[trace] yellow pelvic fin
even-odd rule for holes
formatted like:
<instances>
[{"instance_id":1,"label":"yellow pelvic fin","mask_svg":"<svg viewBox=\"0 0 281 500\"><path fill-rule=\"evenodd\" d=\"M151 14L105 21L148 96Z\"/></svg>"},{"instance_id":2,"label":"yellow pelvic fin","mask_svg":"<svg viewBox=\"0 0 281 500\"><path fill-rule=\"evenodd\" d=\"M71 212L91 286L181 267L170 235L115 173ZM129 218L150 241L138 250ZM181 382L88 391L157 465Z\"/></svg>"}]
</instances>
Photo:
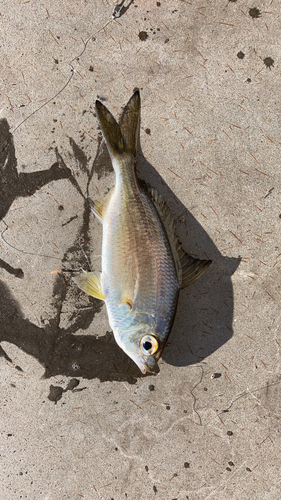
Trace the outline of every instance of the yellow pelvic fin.
<instances>
[{"instance_id":1,"label":"yellow pelvic fin","mask_svg":"<svg viewBox=\"0 0 281 500\"><path fill-rule=\"evenodd\" d=\"M83 271L83 273L78 276L73 278L73 279L80 289L89 295L102 300L105 300L105 296L103 291L100 276L102 275L97 272L86 273L88 272Z\"/></svg>"},{"instance_id":2,"label":"yellow pelvic fin","mask_svg":"<svg viewBox=\"0 0 281 500\"><path fill-rule=\"evenodd\" d=\"M108 201L108 197L100 201L92 201L91 198L88 198L89 203L91 208L92 213L98 218L101 223L103 223L103 218L104 214Z\"/></svg>"}]
</instances>

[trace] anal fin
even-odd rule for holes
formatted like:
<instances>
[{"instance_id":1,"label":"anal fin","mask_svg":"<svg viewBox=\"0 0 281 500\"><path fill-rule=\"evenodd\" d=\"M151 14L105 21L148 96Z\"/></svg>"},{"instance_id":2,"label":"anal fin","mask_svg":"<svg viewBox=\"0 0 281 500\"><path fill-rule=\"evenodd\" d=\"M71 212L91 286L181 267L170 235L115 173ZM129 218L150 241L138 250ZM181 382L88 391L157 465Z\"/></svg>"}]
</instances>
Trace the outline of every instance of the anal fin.
<instances>
[{"instance_id":1,"label":"anal fin","mask_svg":"<svg viewBox=\"0 0 281 500\"><path fill-rule=\"evenodd\" d=\"M105 296L103 291L100 277L100 273L96 272L92 272L88 273L84 271L78 276L73 278L78 287L87 294L101 300L105 300Z\"/></svg>"}]
</instances>

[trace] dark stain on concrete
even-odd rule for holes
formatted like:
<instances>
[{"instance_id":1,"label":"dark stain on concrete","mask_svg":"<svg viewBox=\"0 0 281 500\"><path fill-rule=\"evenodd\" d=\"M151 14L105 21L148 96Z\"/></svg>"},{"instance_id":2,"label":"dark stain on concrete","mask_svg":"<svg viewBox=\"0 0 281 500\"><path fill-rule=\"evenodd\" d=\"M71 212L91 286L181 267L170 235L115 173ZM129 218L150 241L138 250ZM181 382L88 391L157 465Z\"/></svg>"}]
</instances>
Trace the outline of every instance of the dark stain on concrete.
<instances>
[{"instance_id":1,"label":"dark stain on concrete","mask_svg":"<svg viewBox=\"0 0 281 500\"><path fill-rule=\"evenodd\" d=\"M123 0L115 6L113 16L116 19L122 17L127 11L134 2L134 0L131 0L127 6L124 5L125 1L126 0ZM137 7L137 5L134 6Z\"/></svg>"},{"instance_id":2,"label":"dark stain on concrete","mask_svg":"<svg viewBox=\"0 0 281 500\"><path fill-rule=\"evenodd\" d=\"M244 59L245 55L242 51L240 51L237 53L237 57L240 59Z\"/></svg>"},{"instance_id":3,"label":"dark stain on concrete","mask_svg":"<svg viewBox=\"0 0 281 500\"><path fill-rule=\"evenodd\" d=\"M264 197L264 200L266 198L273 192L274 188L273 186Z\"/></svg>"},{"instance_id":4,"label":"dark stain on concrete","mask_svg":"<svg viewBox=\"0 0 281 500\"><path fill-rule=\"evenodd\" d=\"M67 225L73 221L74 220L78 218L78 217L77 213L76 215L71 217L68 221L62 224L62 228L63 227Z\"/></svg>"},{"instance_id":5,"label":"dark stain on concrete","mask_svg":"<svg viewBox=\"0 0 281 500\"><path fill-rule=\"evenodd\" d=\"M50 393L49 391L48 399L56 404L61 398L63 393L63 388L56 386L50 385Z\"/></svg>"},{"instance_id":6,"label":"dark stain on concrete","mask_svg":"<svg viewBox=\"0 0 281 500\"><path fill-rule=\"evenodd\" d=\"M16 277L21 279L24 278L24 273L22 269L20 268L15 268L10 265L4 261L5 260L0 259L0 267L4 269L10 274L15 276Z\"/></svg>"},{"instance_id":7,"label":"dark stain on concrete","mask_svg":"<svg viewBox=\"0 0 281 500\"><path fill-rule=\"evenodd\" d=\"M60 160L57 156L57 160L49 169L27 173L21 172L19 173L17 169L17 161L13 138L6 118L0 120L0 219L4 218L13 202L17 197L27 197L32 195L43 186L55 180L71 178L71 171L65 164L61 164Z\"/></svg>"},{"instance_id":8,"label":"dark stain on concrete","mask_svg":"<svg viewBox=\"0 0 281 500\"><path fill-rule=\"evenodd\" d=\"M106 102L107 100L108 99L102 96L97 95L97 99L98 99L103 102Z\"/></svg>"},{"instance_id":9,"label":"dark stain on concrete","mask_svg":"<svg viewBox=\"0 0 281 500\"><path fill-rule=\"evenodd\" d=\"M143 31L139 32L139 36L138 34L140 40L142 41L146 41L148 37L148 36L147 32Z\"/></svg>"},{"instance_id":10,"label":"dark stain on concrete","mask_svg":"<svg viewBox=\"0 0 281 500\"><path fill-rule=\"evenodd\" d=\"M263 59L263 61L266 67L270 69L271 71L271 67L275 66L274 65L274 60L270 57L265 57L267 58Z\"/></svg>"},{"instance_id":11,"label":"dark stain on concrete","mask_svg":"<svg viewBox=\"0 0 281 500\"><path fill-rule=\"evenodd\" d=\"M103 139L102 134L98 134L98 142L97 149L94 161L93 161L90 173L88 180L88 187L94 173L97 173L98 180L101 178L110 174L114 171L106 145Z\"/></svg>"},{"instance_id":12,"label":"dark stain on concrete","mask_svg":"<svg viewBox=\"0 0 281 500\"><path fill-rule=\"evenodd\" d=\"M50 391L48 397L48 399L56 404L62 397L63 393L64 393L70 390L74 392L75 388L79 385L80 381L74 378L69 381L69 382L65 390L62 387L58 386L50 385ZM84 388L78 390L81 391L85 389L85 386Z\"/></svg>"},{"instance_id":13,"label":"dark stain on concrete","mask_svg":"<svg viewBox=\"0 0 281 500\"><path fill-rule=\"evenodd\" d=\"M88 174L88 170L87 167L88 161L86 156L83 151L76 143L72 138L69 138L70 145L72 148L73 153L76 160L78 162L80 167L83 172Z\"/></svg>"},{"instance_id":14,"label":"dark stain on concrete","mask_svg":"<svg viewBox=\"0 0 281 500\"><path fill-rule=\"evenodd\" d=\"M260 18L261 16L261 12L258 8L254 7L249 9L249 15L254 19Z\"/></svg>"}]
</instances>

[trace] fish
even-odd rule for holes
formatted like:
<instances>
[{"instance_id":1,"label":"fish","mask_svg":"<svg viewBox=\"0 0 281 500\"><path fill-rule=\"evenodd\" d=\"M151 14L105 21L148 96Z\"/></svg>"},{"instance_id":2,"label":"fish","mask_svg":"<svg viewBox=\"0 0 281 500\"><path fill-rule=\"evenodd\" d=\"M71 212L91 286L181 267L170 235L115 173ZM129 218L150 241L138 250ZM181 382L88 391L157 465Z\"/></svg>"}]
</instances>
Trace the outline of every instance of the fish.
<instances>
[{"instance_id":1,"label":"fish","mask_svg":"<svg viewBox=\"0 0 281 500\"><path fill-rule=\"evenodd\" d=\"M202 260L194 258L183 250L182 245L175 233L175 225L173 215L162 197L155 189L151 188L146 192L141 188L136 173L136 166L140 121L140 94L137 89L125 107L119 123L115 119L109 110L98 99L95 104L96 113L107 147L115 173L115 186L105 199L96 201L89 200L93 214L99 219L103 226L102 255L102 272L83 272L74 279L79 288L88 294L105 302L110 326L117 343L123 350L137 365L143 374L159 372L158 362L169 335L174 319L180 290L191 284L201 276L210 264L212 260Z\"/></svg>"}]
</instances>

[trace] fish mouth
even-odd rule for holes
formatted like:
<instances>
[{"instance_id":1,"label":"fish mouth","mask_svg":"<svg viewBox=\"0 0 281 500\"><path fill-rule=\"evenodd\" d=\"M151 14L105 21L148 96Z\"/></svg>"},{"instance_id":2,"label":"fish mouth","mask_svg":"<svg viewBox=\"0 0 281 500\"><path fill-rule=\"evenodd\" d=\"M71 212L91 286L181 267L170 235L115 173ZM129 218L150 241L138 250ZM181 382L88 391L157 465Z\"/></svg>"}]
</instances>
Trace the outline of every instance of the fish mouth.
<instances>
[{"instance_id":1,"label":"fish mouth","mask_svg":"<svg viewBox=\"0 0 281 500\"><path fill-rule=\"evenodd\" d=\"M147 357L139 356L136 362L140 369L143 374L149 373L153 374L157 374L160 370L157 362L156 359L152 356Z\"/></svg>"}]
</instances>

